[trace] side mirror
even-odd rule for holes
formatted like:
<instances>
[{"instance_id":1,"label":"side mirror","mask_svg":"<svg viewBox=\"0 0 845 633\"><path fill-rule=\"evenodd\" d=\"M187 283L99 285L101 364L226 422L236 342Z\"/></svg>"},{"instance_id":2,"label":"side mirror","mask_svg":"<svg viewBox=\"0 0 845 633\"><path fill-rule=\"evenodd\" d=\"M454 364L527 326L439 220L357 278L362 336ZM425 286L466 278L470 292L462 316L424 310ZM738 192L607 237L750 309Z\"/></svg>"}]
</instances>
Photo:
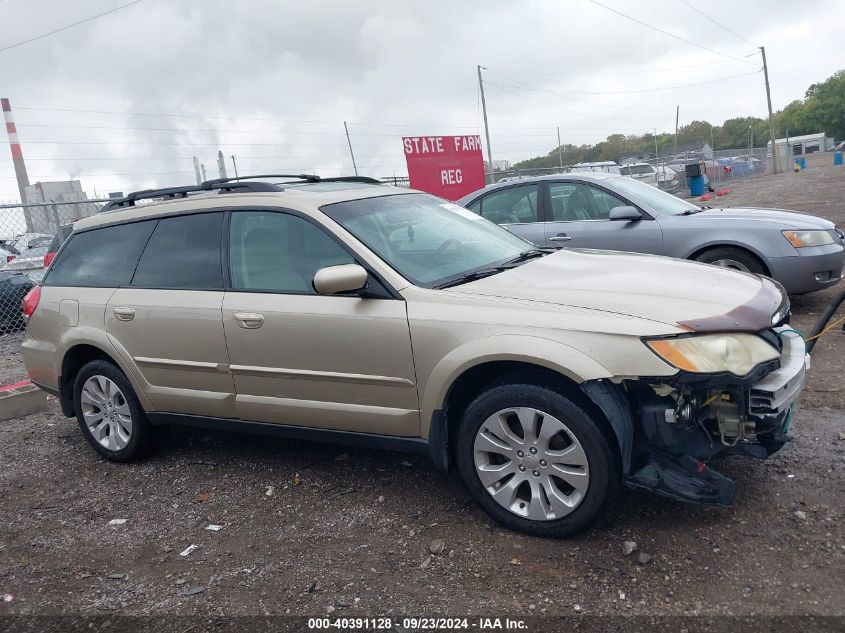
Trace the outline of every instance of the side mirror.
<instances>
[{"instance_id":1,"label":"side mirror","mask_svg":"<svg viewBox=\"0 0 845 633\"><path fill-rule=\"evenodd\" d=\"M368 273L362 266L355 264L344 264L322 268L315 273L313 283L315 290L322 295L334 295L346 292L361 290L367 284Z\"/></svg>"},{"instance_id":2,"label":"side mirror","mask_svg":"<svg viewBox=\"0 0 845 633\"><path fill-rule=\"evenodd\" d=\"M633 221L642 219L642 214L638 209L632 206L619 206L611 209L609 215L609 220L620 221Z\"/></svg>"}]
</instances>

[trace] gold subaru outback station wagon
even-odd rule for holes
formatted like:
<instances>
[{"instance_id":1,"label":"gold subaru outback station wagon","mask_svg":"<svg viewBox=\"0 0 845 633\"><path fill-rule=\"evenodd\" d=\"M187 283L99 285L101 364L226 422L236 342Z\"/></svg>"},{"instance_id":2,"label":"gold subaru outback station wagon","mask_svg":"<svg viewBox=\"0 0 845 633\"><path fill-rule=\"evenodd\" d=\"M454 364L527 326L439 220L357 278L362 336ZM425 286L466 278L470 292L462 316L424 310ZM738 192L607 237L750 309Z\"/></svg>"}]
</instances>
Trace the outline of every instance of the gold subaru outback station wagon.
<instances>
[{"instance_id":1,"label":"gold subaru outback station wagon","mask_svg":"<svg viewBox=\"0 0 845 633\"><path fill-rule=\"evenodd\" d=\"M178 424L428 454L440 469L457 471L476 502L502 525L533 535L559 537L576 533L608 509L621 485L647 489L681 501L725 505L732 503L733 481L705 465L719 453L766 458L784 446L806 370L804 342L787 324L790 304L781 287L767 278L694 262L619 252L541 249L465 209L429 194L386 186L372 179L281 175L210 181L197 186L135 192L76 224L41 282L23 301L28 330L22 353L32 382L59 398L64 415L75 417L91 446L109 460L129 462L151 450L162 426Z\"/></svg>"}]
</instances>

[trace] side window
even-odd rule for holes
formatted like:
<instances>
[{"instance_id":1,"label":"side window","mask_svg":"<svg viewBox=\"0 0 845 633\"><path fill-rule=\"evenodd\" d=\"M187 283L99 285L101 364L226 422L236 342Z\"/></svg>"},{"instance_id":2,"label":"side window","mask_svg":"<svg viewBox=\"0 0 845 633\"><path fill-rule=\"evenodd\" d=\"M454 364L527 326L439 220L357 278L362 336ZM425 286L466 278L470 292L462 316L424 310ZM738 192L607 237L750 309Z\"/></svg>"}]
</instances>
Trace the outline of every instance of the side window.
<instances>
[{"instance_id":1,"label":"side window","mask_svg":"<svg viewBox=\"0 0 845 633\"><path fill-rule=\"evenodd\" d=\"M591 194L592 194L594 219L608 219L610 211L615 207L628 205L628 203L618 197L603 190L593 187L589 187Z\"/></svg>"},{"instance_id":2,"label":"side window","mask_svg":"<svg viewBox=\"0 0 845 633\"><path fill-rule=\"evenodd\" d=\"M232 287L236 289L272 291L284 293L315 294L312 283L314 275L319 269L335 265L355 263L354 259L321 228L302 218L285 213L266 211L237 211L232 213L229 238L229 256Z\"/></svg>"},{"instance_id":3,"label":"side window","mask_svg":"<svg viewBox=\"0 0 845 633\"><path fill-rule=\"evenodd\" d=\"M128 285L141 253L156 224L155 220L104 227L73 235L57 257L43 283L49 286L78 286L115 288Z\"/></svg>"},{"instance_id":4,"label":"side window","mask_svg":"<svg viewBox=\"0 0 845 633\"><path fill-rule=\"evenodd\" d=\"M590 187L581 183L573 182L558 182L548 184L551 204L551 215L553 220L570 222L591 220L595 218L592 198L590 194Z\"/></svg>"},{"instance_id":5,"label":"side window","mask_svg":"<svg viewBox=\"0 0 845 633\"><path fill-rule=\"evenodd\" d=\"M509 187L489 194L481 199L480 214L485 218L497 224L529 223L538 221L537 203L538 197L538 184Z\"/></svg>"},{"instance_id":6,"label":"side window","mask_svg":"<svg viewBox=\"0 0 845 633\"><path fill-rule=\"evenodd\" d=\"M481 215L481 197L470 204L465 207L476 214Z\"/></svg>"},{"instance_id":7,"label":"side window","mask_svg":"<svg viewBox=\"0 0 845 633\"><path fill-rule=\"evenodd\" d=\"M210 289L223 289L221 254L222 224L223 213L215 212L170 217L159 220L143 252L131 283L132 286L153 288Z\"/></svg>"}]
</instances>

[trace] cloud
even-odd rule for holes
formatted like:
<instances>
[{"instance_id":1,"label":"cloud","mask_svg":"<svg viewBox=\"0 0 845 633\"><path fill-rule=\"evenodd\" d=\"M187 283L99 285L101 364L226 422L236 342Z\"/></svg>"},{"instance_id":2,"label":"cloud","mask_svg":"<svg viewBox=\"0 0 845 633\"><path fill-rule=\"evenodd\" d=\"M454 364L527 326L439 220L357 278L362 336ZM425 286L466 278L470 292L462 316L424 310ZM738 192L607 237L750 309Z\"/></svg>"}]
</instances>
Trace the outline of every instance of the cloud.
<instances>
[{"instance_id":1,"label":"cloud","mask_svg":"<svg viewBox=\"0 0 845 633\"><path fill-rule=\"evenodd\" d=\"M90 193L191 182L194 154L214 176L217 150L237 157L240 173L313 170L328 175L353 172L342 121L348 122L360 172L378 177L406 172L399 138L404 134L482 133L475 64L484 64L494 157L515 160L546 153L555 146L557 125L564 143L593 143L616 131L631 133L673 129L675 105L681 106L681 123L700 118L718 122L732 116L766 114L762 75L753 75L684 89L628 94L572 94L568 93L630 91L699 82L754 71L754 65L727 59L654 32L583 0L511 2L387 1L295 3L265 0L246 2L148 0L79 27L0 54L0 93L11 98L31 176L46 179L78 175ZM806 4L783 1L753 0L741 3L717 2L698 7L750 40L767 46L775 108L802 96L806 87L836 71L845 6L834 0ZM24 39L115 7L112 0L6 0L0 3L0 45ZM697 43L739 57L755 52L753 48L679 3L660 0L634 4L603 0L612 6ZM10 156L0 150L0 199L16 197ZM139 114L111 114L25 109L32 107Z\"/></svg>"}]
</instances>

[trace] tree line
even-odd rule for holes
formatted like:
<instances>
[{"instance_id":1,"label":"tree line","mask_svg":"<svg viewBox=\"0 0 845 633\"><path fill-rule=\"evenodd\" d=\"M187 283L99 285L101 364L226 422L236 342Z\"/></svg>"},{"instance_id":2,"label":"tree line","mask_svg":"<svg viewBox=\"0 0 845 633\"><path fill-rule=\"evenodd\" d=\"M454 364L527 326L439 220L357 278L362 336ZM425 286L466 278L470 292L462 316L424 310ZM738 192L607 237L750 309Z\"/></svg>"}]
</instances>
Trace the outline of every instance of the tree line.
<instances>
[{"instance_id":1,"label":"tree line","mask_svg":"<svg viewBox=\"0 0 845 633\"><path fill-rule=\"evenodd\" d=\"M807 90L803 99L796 100L774 114L775 135L779 138L822 132L838 140L845 140L845 70L840 70L821 83L814 83ZM709 142L716 150L748 148L752 143L754 147L766 146L770 137L768 119L756 117L736 117L725 121L720 125L713 125L709 122L696 120L678 128L678 144ZM655 141L659 154L673 149L676 135L668 133L655 134L634 135L612 134L606 140L593 145L562 144L561 149L563 165L581 162L614 160L623 155L634 151L655 152ZM515 164L517 168L556 167L561 159L557 146L546 155L529 159Z\"/></svg>"}]
</instances>

